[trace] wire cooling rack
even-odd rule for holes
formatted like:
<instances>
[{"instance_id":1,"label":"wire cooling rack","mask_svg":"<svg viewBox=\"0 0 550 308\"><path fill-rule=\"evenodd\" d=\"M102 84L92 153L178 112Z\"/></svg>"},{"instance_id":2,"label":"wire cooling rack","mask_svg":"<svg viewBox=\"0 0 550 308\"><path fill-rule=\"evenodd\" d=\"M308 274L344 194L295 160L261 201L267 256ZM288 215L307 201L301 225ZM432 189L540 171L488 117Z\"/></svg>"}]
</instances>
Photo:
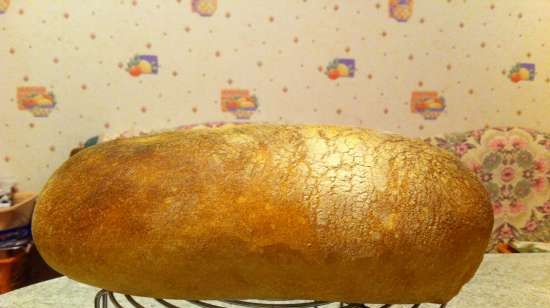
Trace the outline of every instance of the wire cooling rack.
<instances>
[{"instance_id":1,"label":"wire cooling rack","mask_svg":"<svg viewBox=\"0 0 550 308\"><path fill-rule=\"evenodd\" d=\"M328 302L318 301L272 301L228 300L207 301L197 300L186 300L186 302L202 308L227 308L231 307L254 308L328 308L329 306L341 308L387 308L392 306L392 304L383 304L375 306L371 304L355 303ZM109 308L111 303L114 308L123 308L127 307L144 308L153 307L151 306L145 306L141 304L133 297L129 295L117 294L123 297L129 306L124 306L121 300L116 298L115 293L107 290L100 290L95 297L95 308ZM163 299L153 299L157 306L155 307L182 308L185 306L179 306L171 303ZM422 304L412 304L409 308L418 308ZM441 304L438 308L444 308L447 304Z\"/></svg>"}]
</instances>

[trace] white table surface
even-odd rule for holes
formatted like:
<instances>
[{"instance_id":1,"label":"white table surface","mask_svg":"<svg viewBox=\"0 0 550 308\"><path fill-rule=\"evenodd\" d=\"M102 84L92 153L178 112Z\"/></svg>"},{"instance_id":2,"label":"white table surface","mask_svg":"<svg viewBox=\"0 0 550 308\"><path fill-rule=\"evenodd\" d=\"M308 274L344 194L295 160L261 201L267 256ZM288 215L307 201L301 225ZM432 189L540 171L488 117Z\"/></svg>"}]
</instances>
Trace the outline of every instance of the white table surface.
<instances>
[{"instance_id":1,"label":"white table surface","mask_svg":"<svg viewBox=\"0 0 550 308\"><path fill-rule=\"evenodd\" d=\"M496 308L500 307L513 308L550 308L550 253L533 253L531 254L513 254L499 255L495 254L485 255L483 262L473 279L463 287L462 291L448 304L448 308L468 307L475 308ZM82 284L64 277L62 277L16 290L0 296L0 308L38 308L53 307L57 308L74 307L80 308L87 307L93 307L93 301L98 288ZM136 298L144 307L161 307L148 299ZM182 301L170 301L174 304L187 307L197 307ZM120 295L118 298L124 307L131 307ZM437 305L423 304L420 308L437 307ZM392 307L409 307L411 306L396 305ZM377 304L371 307L379 307ZM115 306L109 304L110 308Z\"/></svg>"}]
</instances>

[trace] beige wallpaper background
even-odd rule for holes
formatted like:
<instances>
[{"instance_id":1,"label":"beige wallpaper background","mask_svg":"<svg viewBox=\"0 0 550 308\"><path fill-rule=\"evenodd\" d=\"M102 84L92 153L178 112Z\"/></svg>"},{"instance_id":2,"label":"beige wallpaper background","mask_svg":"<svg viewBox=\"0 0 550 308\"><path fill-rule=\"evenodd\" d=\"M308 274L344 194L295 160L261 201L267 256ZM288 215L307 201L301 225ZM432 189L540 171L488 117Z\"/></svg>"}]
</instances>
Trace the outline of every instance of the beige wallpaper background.
<instances>
[{"instance_id":1,"label":"beige wallpaper background","mask_svg":"<svg viewBox=\"0 0 550 308\"><path fill-rule=\"evenodd\" d=\"M54 169L67 158L69 150L93 135L164 128L206 121L253 121L287 123L328 123L363 126L415 136L426 136L441 133L504 125L550 130L550 0L515 1L429 0L351 1L303 0L254 1L250 0L60 0L54 1L0 0L0 82L0 168L16 176L22 189L38 191Z\"/></svg>"}]
</instances>

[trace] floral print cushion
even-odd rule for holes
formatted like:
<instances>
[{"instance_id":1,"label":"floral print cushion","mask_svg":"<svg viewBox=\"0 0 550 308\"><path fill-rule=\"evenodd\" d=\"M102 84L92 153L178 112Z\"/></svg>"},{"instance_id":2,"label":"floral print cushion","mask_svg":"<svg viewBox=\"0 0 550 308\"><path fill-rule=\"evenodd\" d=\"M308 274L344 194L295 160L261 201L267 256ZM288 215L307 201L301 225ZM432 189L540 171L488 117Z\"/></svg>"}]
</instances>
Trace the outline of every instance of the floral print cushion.
<instances>
[{"instance_id":1,"label":"floral print cushion","mask_svg":"<svg viewBox=\"0 0 550 308\"><path fill-rule=\"evenodd\" d=\"M450 151L460 158L479 178L489 192L494 212L495 222L488 249L490 252L529 251L524 247L535 247L530 251L540 251L532 243L550 243L550 134L529 129L509 127L489 128L462 133L457 133L427 138L427 142Z\"/></svg>"},{"instance_id":2,"label":"floral print cushion","mask_svg":"<svg viewBox=\"0 0 550 308\"><path fill-rule=\"evenodd\" d=\"M550 235L550 134L528 129L509 127L489 128L462 133L457 133L431 137L426 139L427 142L450 151L461 159L480 179L490 193L495 219L494 227L488 249L491 252L516 252L549 251ZM148 131L127 131L121 134L109 136L96 136L83 143L80 148L113 139L130 137L166 131L239 125L247 123L221 122L209 122L200 124L184 125L168 129Z\"/></svg>"}]
</instances>

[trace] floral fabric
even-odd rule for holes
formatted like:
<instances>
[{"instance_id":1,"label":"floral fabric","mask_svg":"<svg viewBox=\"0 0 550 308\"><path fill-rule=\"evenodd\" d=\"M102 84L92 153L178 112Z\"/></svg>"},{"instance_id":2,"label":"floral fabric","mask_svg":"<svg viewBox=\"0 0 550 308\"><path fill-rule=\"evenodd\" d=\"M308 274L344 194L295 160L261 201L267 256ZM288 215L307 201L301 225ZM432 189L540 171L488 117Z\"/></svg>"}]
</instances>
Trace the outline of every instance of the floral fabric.
<instances>
[{"instance_id":1,"label":"floral fabric","mask_svg":"<svg viewBox=\"0 0 550 308\"><path fill-rule=\"evenodd\" d=\"M503 245L515 247L522 242L541 242L550 243L550 134L528 129L509 127L490 128L427 138L427 142L450 151L461 159L479 178L490 194L495 218L495 222L488 251L494 252L504 250Z\"/></svg>"},{"instance_id":2,"label":"floral fabric","mask_svg":"<svg viewBox=\"0 0 550 308\"><path fill-rule=\"evenodd\" d=\"M495 218L495 224L487 250L491 252L518 252L539 251L548 249L548 245L537 246L537 243L550 243L550 134L528 129L509 127L488 128L461 133L457 133L431 137L426 139L427 142L450 151L461 159L479 178L490 194ZM156 133L161 131L127 131L117 136L97 136L89 139L84 146L113 139ZM202 124L184 125L162 131L168 131L212 127L240 125L246 123L218 122L211 122Z\"/></svg>"}]
</instances>

